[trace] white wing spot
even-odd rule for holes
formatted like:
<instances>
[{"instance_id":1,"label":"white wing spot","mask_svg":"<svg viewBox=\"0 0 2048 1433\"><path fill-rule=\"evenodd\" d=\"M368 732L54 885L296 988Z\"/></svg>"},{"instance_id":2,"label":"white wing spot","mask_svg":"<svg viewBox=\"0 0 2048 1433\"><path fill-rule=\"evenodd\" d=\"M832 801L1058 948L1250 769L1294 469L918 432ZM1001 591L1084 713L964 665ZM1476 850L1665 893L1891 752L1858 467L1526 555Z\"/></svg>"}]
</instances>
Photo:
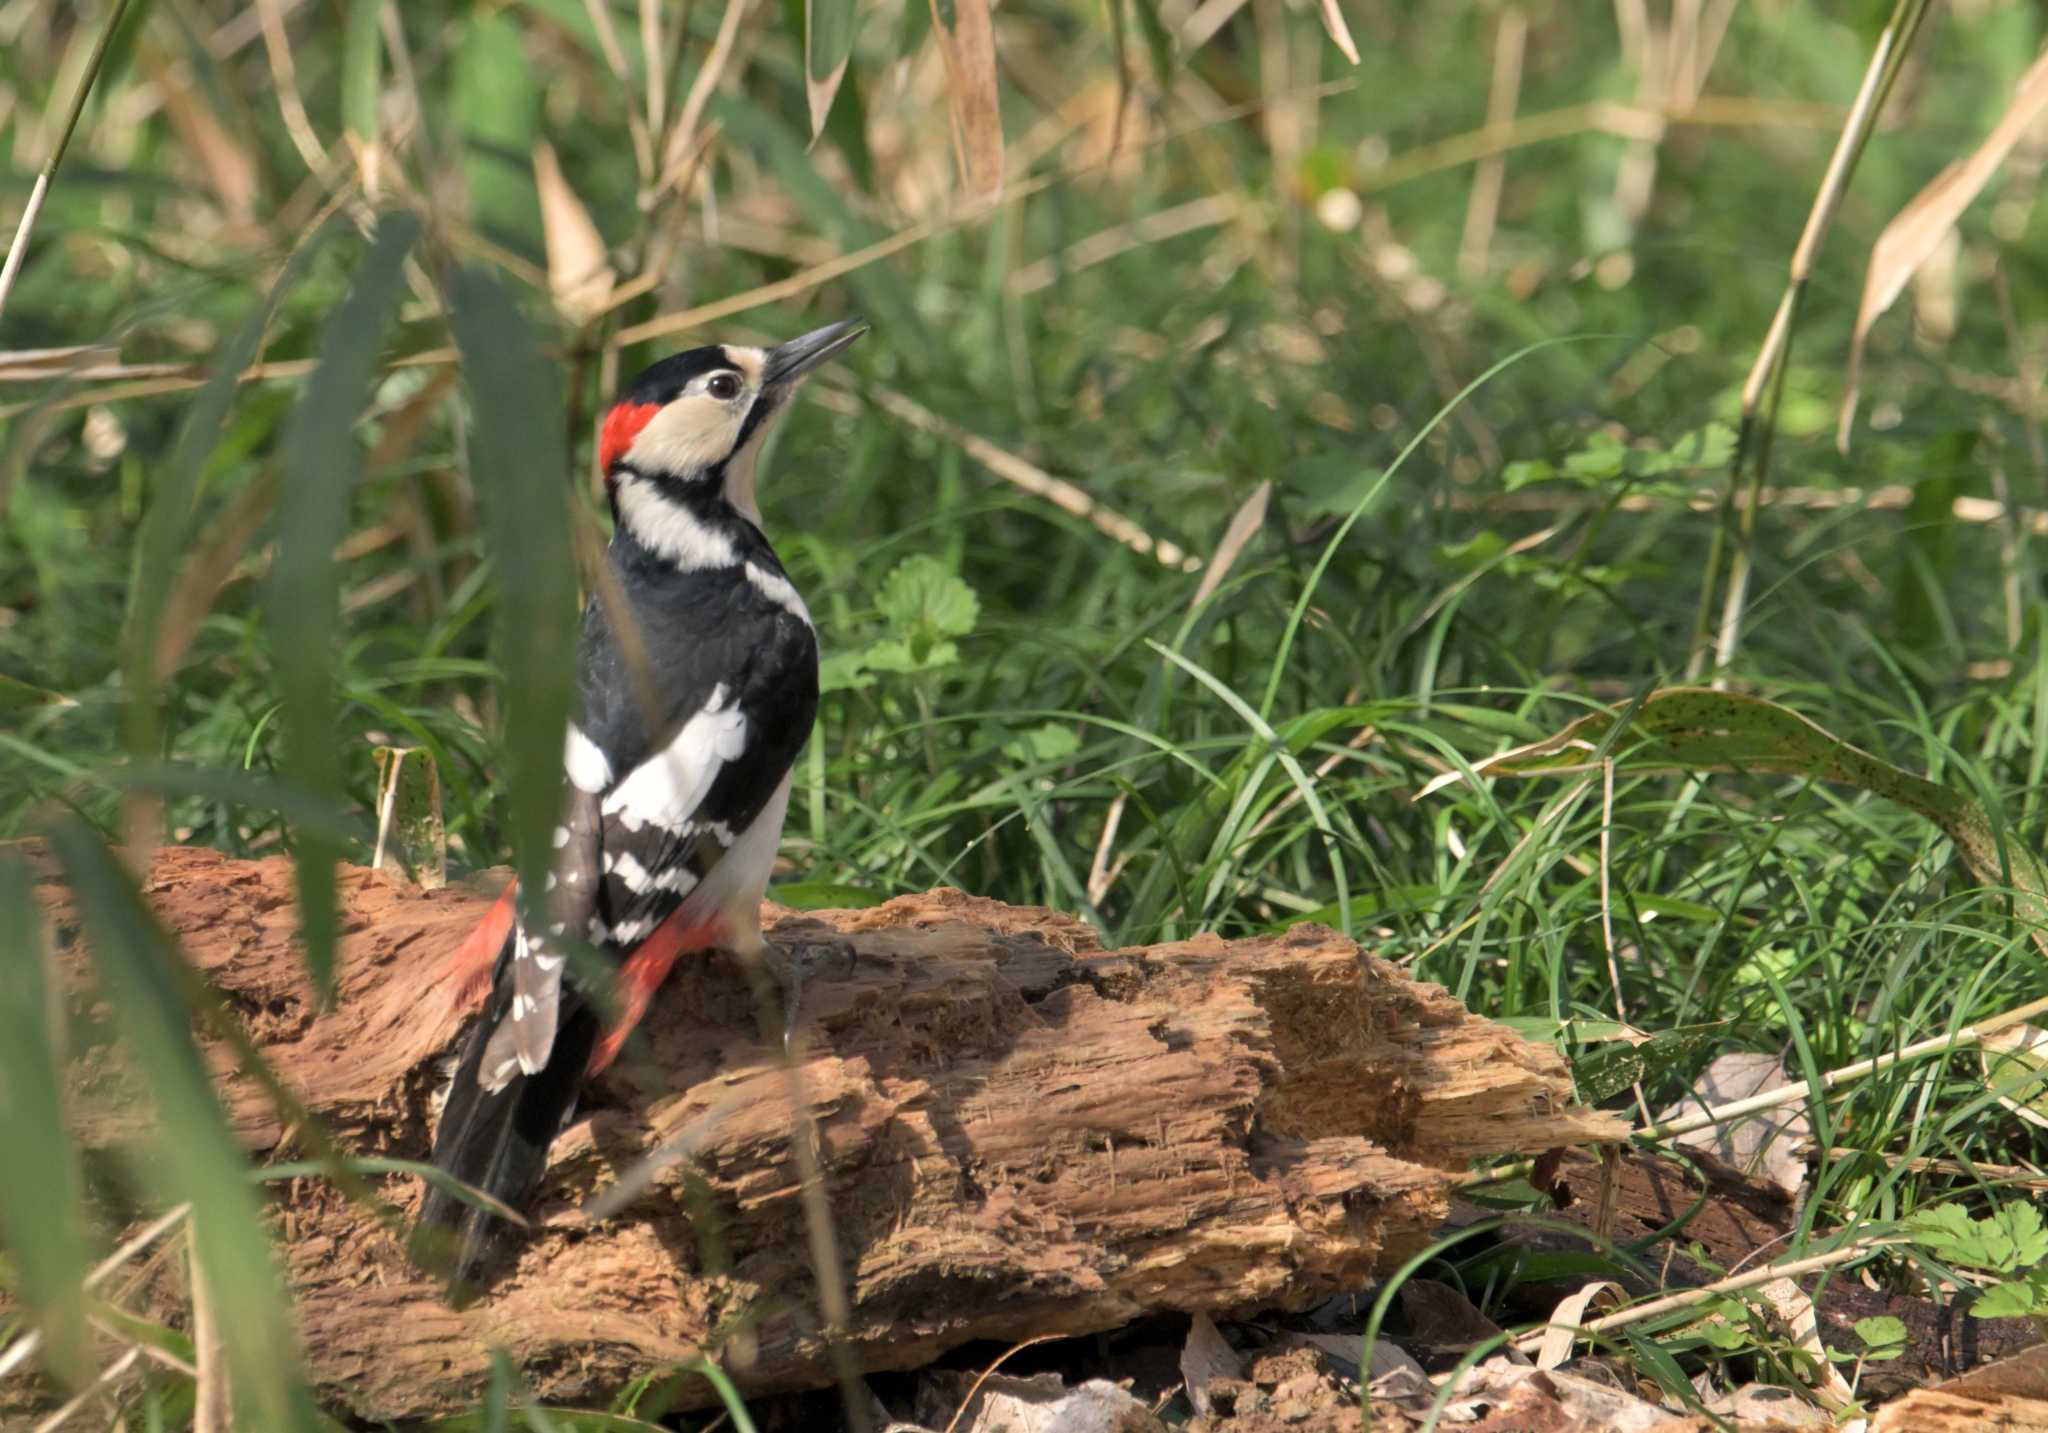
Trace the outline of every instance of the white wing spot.
<instances>
[{"instance_id":1,"label":"white wing spot","mask_svg":"<svg viewBox=\"0 0 2048 1433\"><path fill-rule=\"evenodd\" d=\"M587 793L599 792L609 785L612 774L610 762L605 753L576 725L572 723L568 726L565 741L565 768L569 779L578 789Z\"/></svg>"},{"instance_id":2,"label":"white wing spot","mask_svg":"<svg viewBox=\"0 0 2048 1433\"><path fill-rule=\"evenodd\" d=\"M561 849L567 845L570 833L565 826L557 826L553 832L553 846L557 849Z\"/></svg>"},{"instance_id":3,"label":"white wing spot","mask_svg":"<svg viewBox=\"0 0 2048 1433\"><path fill-rule=\"evenodd\" d=\"M559 969L564 963L565 959L564 955L550 955L542 954L535 957L538 968L545 973L552 973Z\"/></svg>"},{"instance_id":4,"label":"white wing spot","mask_svg":"<svg viewBox=\"0 0 2048 1433\"><path fill-rule=\"evenodd\" d=\"M724 764L746 751L748 724L744 710L726 707L727 688L720 683L704 707L688 719L663 750L632 770L604 799L602 810L605 815L617 815L628 831L637 831L649 825L672 831L681 830L704 799Z\"/></svg>"}]
</instances>

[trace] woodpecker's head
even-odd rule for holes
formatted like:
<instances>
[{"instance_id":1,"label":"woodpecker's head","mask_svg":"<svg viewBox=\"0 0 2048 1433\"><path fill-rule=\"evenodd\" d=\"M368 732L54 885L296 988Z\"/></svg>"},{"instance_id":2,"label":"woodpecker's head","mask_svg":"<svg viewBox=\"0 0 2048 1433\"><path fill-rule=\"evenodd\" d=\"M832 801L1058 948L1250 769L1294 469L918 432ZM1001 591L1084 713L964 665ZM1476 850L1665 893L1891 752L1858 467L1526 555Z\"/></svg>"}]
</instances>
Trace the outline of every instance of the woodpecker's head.
<instances>
[{"instance_id":1,"label":"woodpecker's head","mask_svg":"<svg viewBox=\"0 0 2048 1433\"><path fill-rule=\"evenodd\" d=\"M829 325L771 348L716 344L676 354L651 366L627 384L606 416L600 435L599 462L614 509L622 521L659 522L664 512L680 506L697 511L721 501L758 526L760 518L754 492L756 460L769 426L811 371L841 351L867 330L857 318Z\"/></svg>"}]
</instances>

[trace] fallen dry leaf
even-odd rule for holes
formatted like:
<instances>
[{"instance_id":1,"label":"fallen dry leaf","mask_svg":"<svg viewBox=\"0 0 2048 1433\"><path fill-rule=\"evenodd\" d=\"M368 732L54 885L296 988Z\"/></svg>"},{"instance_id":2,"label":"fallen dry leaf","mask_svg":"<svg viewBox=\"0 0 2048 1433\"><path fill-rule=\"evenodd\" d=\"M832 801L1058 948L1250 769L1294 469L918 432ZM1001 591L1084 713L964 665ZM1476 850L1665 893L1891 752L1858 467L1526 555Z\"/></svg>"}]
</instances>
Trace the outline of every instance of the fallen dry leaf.
<instances>
[{"instance_id":1,"label":"fallen dry leaf","mask_svg":"<svg viewBox=\"0 0 2048 1433\"><path fill-rule=\"evenodd\" d=\"M1243 1378L1243 1364L1236 1351L1223 1337L1208 1314L1199 1311L1194 1314L1179 1362L1189 1399L1198 1415L1212 1412L1211 1383L1220 1379L1235 1380Z\"/></svg>"},{"instance_id":2,"label":"fallen dry leaf","mask_svg":"<svg viewBox=\"0 0 2048 1433\"><path fill-rule=\"evenodd\" d=\"M1796 1197L1808 1176L1804 1149L1811 1141L1811 1123L1800 1105L1786 1105L1741 1117L1733 1121L1680 1135L1677 1144L1709 1153L1734 1169L1772 1183L1789 1198ZM1755 1052L1732 1052L1716 1058L1695 1082L1691 1096L1661 1113L1659 1123L1668 1123L1790 1084L1780 1058Z\"/></svg>"}]
</instances>

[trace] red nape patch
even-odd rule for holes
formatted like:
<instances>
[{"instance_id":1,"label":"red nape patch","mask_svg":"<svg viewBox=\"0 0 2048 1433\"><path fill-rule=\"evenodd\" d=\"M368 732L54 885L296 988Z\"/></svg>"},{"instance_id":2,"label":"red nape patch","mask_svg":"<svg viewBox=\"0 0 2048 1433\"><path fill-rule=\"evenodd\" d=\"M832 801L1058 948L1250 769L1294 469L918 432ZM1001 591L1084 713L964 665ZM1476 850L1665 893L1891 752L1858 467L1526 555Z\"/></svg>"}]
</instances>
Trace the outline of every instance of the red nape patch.
<instances>
[{"instance_id":1,"label":"red nape patch","mask_svg":"<svg viewBox=\"0 0 2048 1433\"><path fill-rule=\"evenodd\" d=\"M600 471L608 480L612 467L628 451L640 432L659 410L660 405L649 403L641 404L622 402L612 407L604 422L600 434L599 457Z\"/></svg>"}]
</instances>

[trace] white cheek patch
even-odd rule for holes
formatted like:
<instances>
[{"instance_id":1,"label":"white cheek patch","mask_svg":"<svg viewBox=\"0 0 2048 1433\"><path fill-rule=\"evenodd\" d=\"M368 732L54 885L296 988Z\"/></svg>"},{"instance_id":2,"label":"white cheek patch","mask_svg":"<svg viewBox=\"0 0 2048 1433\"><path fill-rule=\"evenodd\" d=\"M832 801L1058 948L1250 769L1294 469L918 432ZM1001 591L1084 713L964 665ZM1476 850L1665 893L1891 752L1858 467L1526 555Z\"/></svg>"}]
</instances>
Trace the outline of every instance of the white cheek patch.
<instances>
[{"instance_id":1,"label":"white cheek patch","mask_svg":"<svg viewBox=\"0 0 2048 1433\"><path fill-rule=\"evenodd\" d=\"M691 819L726 762L738 757L746 750L748 724L744 712L736 707L725 709L726 689L721 683L705 706L682 725L665 749L635 768L604 798L603 815L616 815L629 832L651 825L670 831L682 829Z\"/></svg>"},{"instance_id":2,"label":"white cheek patch","mask_svg":"<svg viewBox=\"0 0 2048 1433\"><path fill-rule=\"evenodd\" d=\"M624 477L614 489L620 520L630 527L635 536L651 550L679 566L694 569L737 566L740 557L730 537L702 521L686 507L665 498L652 482L636 475Z\"/></svg>"},{"instance_id":3,"label":"white cheek patch","mask_svg":"<svg viewBox=\"0 0 2048 1433\"><path fill-rule=\"evenodd\" d=\"M700 471L727 458L736 442L743 410L705 395L690 394L666 403L640 430L626 454L627 462L643 471L658 471L681 475Z\"/></svg>"}]
</instances>

